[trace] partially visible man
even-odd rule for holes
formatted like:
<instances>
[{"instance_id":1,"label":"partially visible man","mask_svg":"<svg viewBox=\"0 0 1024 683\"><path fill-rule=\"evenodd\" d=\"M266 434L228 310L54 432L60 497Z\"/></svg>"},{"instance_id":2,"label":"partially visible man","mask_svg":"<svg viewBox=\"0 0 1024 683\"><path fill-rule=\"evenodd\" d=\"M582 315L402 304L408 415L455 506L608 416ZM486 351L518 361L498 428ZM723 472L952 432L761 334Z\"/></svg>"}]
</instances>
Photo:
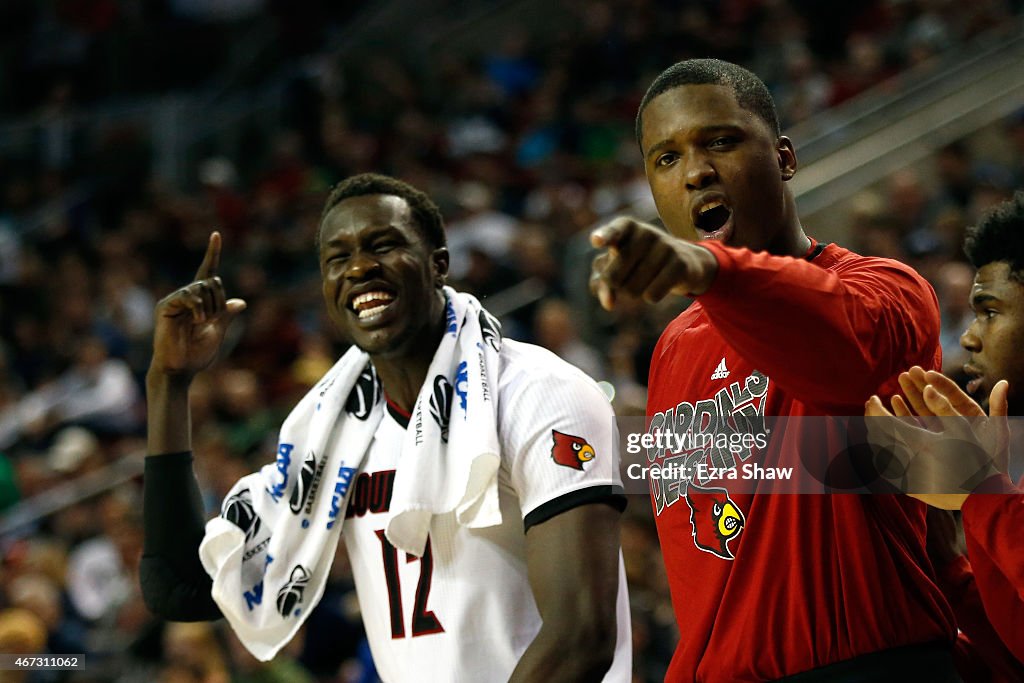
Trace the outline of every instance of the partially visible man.
<instances>
[{"instance_id":1,"label":"partially visible man","mask_svg":"<svg viewBox=\"0 0 1024 683\"><path fill-rule=\"evenodd\" d=\"M900 376L908 401L893 397L893 412L898 416L965 416L970 422L944 421L940 433L902 427L900 433L912 452L904 453L908 479L919 486L907 493L939 509L960 510L972 577L966 573L965 581L974 582L989 620L1018 661L1024 663L1024 546L1020 541L1020 530L1024 524L1024 479L1015 486L1007 475L1009 464L1007 415L1021 416L1024 381L1024 248L1024 192L1017 192L1013 199L998 205L969 230L964 249L976 272L969 302L976 316L960 339L969 357L963 369L971 379L966 388L989 409L990 416L950 379L937 372L914 368ZM867 416L893 416L876 395L866 405Z\"/></svg>"},{"instance_id":2,"label":"partially visible man","mask_svg":"<svg viewBox=\"0 0 1024 683\"><path fill-rule=\"evenodd\" d=\"M628 681L631 667L628 600L619 544L619 516L625 502L613 457L613 415L608 401L591 379L544 349L502 338L499 324L473 298L444 286L449 263L441 214L427 195L396 179L366 173L341 182L328 197L317 239L325 305L331 321L352 347L295 408L282 426L276 462L241 480L227 495L220 515L204 525L191 463L188 390L192 378L215 360L228 323L246 304L227 297L217 272L222 242L214 232L194 282L166 296L157 306L154 353L148 376L149 440L145 482L146 547L140 572L147 603L155 613L176 621L226 617L247 648L262 660L270 659L290 640L320 597L340 535L350 558L367 634L378 672L385 681Z\"/></svg>"},{"instance_id":3,"label":"partially visible man","mask_svg":"<svg viewBox=\"0 0 1024 683\"><path fill-rule=\"evenodd\" d=\"M604 306L613 307L617 290L655 301L672 292L697 298L663 333L652 358L647 414L652 426L684 437L728 429L729 422L768 416L860 415L870 394L897 392L896 375L910 364L938 367L938 305L932 288L912 269L893 260L863 257L836 245L820 243L805 235L788 182L798 170L793 142L781 135L772 98L761 79L734 64L704 59L679 62L658 76L643 99L637 118L637 137L658 211L669 232L622 217L592 233L593 244L607 250L594 261L592 284ZM652 496L680 637L666 680L708 683L775 680L798 674L801 681L955 681L950 652L955 633L952 612L937 586L925 550L925 506L901 496L774 495L737 489L737 482L694 475L679 483L652 485ZM806 437L799 420L790 420L762 452L710 447L646 454L651 463L700 473L702 464L724 469L746 461L766 466L826 460L846 446L831 433L815 441Z\"/></svg>"}]
</instances>

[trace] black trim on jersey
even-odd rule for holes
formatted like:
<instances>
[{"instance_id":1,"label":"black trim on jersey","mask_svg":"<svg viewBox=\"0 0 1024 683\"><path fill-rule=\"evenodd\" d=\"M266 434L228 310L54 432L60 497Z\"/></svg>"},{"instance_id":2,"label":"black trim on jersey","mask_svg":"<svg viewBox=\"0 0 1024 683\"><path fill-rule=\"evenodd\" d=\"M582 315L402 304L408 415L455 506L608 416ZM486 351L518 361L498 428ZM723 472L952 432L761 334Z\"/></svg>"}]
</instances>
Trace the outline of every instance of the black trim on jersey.
<instances>
[{"instance_id":1,"label":"black trim on jersey","mask_svg":"<svg viewBox=\"0 0 1024 683\"><path fill-rule=\"evenodd\" d=\"M602 503L609 504L620 512L624 511L627 505L627 501L622 486L604 485L596 485L591 487L575 490L547 502L527 514L524 520L524 533L533 526L548 520L562 513L585 504L596 503Z\"/></svg>"},{"instance_id":2,"label":"black trim on jersey","mask_svg":"<svg viewBox=\"0 0 1024 683\"><path fill-rule=\"evenodd\" d=\"M403 429L407 429L409 426L411 416L402 413L398 408L394 406L390 400L386 400L386 408L388 412Z\"/></svg>"},{"instance_id":3,"label":"black trim on jersey","mask_svg":"<svg viewBox=\"0 0 1024 683\"><path fill-rule=\"evenodd\" d=\"M807 261L812 261L823 252L826 247L830 246L831 243L819 242L815 247L805 258Z\"/></svg>"}]
</instances>

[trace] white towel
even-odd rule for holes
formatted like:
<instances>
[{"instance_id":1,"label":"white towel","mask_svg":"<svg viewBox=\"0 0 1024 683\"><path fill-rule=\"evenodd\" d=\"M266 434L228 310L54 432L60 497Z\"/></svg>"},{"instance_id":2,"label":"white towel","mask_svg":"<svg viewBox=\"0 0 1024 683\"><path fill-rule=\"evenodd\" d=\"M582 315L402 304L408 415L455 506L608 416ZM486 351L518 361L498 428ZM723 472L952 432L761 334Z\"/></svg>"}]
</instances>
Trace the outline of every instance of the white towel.
<instances>
[{"instance_id":1,"label":"white towel","mask_svg":"<svg viewBox=\"0 0 1024 683\"><path fill-rule=\"evenodd\" d=\"M473 296L445 288L448 301L446 311L447 329L428 371L427 378L414 406L396 474L386 537L397 549L422 557L432 515L455 511L458 522L473 529L501 524L497 482L500 461L494 381L498 372L498 351L500 347L500 325Z\"/></svg>"},{"instance_id":2,"label":"white towel","mask_svg":"<svg viewBox=\"0 0 1024 683\"><path fill-rule=\"evenodd\" d=\"M238 481L224 500L221 516L208 521L199 556L213 580L212 595L243 644L257 658L268 662L293 636L322 596L338 540L352 484L376 431L384 410L379 382L366 354L353 346L291 411L281 428L276 462ZM498 370L499 324L472 296L446 288L446 330L418 395L397 470L386 535L395 547L418 556L423 554L432 515L455 512L460 523L476 528L501 524L497 480L500 461L493 387Z\"/></svg>"}]
</instances>

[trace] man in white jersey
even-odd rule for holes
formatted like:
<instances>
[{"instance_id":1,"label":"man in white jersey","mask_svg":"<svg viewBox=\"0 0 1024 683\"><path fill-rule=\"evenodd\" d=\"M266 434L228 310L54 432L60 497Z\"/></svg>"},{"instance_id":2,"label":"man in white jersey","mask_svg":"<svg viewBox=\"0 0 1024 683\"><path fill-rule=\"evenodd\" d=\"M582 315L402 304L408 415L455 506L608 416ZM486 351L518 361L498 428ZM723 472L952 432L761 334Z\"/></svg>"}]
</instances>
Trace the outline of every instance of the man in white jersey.
<instances>
[{"instance_id":1,"label":"man in white jersey","mask_svg":"<svg viewBox=\"0 0 1024 683\"><path fill-rule=\"evenodd\" d=\"M403 468L409 468L408 444L419 440L421 408L428 402L446 443L452 403L466 402L462 371L451 382L438 375L428 386L430 365L455 327L450 298L462 295L443 289L449 261L440 213L427 196L403 182L371 173L340 182L327 200L318 238L324 297L330 319L345 338L368 355L370 361L344 406L348 421L365 420L372 407L383 405L375 431L351 476L339 477L334 502L348 500L341 534L353 568L358 596L375 664L384 681L629 681L631 665L628 601L619 545L619 517L625 503L613 455L613 416L609 403L591 378L544 349L501 338L497 323L484 311L479 311L481 369L486 344L494 351L496 370L483 390L486 401L494 400L499 463L496 478L500 524L469 525L455 510L431 515L423 553L402 552L389 541L392 495ZM153 358L147 377L149 427L145 485L146 544L140 574L147 603L155 613L174 620L213 619L225 613L240 636L251 630L211 595L210 565L201 565L198 551L205 532L192 466L187 391L193 377L214 362L229 321L246 307L240 299L227 299L219 276L220 236L214 233L194 282L158 302ZM260 565L291 568L290 562L262 548L259 509L250 496L279 498L296 536L304 534L319 486L318 455L308 451L306 468L291 477L283 427L274 486L252 492L240 482L225 501L223 515L245 539L245 557L264 552ZM246 592L242 612L274 605L262 595L276 595L277 621L295 620L309 611L302 599L317 571L308 562L291 570L291 580L279 588L261 581ZM327 451L348 437L329 437ZM325 508L330 505L329 492L319 494ZM191 502L190 515L181 514L184 502Z\"/></svg>"}]
</instances>

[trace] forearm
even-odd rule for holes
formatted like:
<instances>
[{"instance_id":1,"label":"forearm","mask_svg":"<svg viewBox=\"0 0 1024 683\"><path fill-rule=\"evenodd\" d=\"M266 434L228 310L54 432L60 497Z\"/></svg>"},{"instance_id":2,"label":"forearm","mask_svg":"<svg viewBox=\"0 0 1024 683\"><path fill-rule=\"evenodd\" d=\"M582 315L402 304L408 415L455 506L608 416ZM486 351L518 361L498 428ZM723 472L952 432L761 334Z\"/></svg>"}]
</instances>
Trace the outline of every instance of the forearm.
<instances>
[{"instance_id":1,"label":"forearm","mask_svg":"<svg viewBox=\"0 0 1024 683\"><path fill-rule=\"evenodd\" d=\"M624 583L620 585L620 559L619 518L621 509L599 502L577 506L530 527L527 533L527 560L531 586L542 622L539 632L523 654L510 680L516 682L549 681L553 682L601 681L614 662L618 631L618 594Z\"/></svg>"},{"instance_id":2,"label":"forearm","mask_svg":"<svg viewBox=\"0 0 1024 683\"><path fill-rule=\"evenodd\" d=\"M590 681L601 682L613 663L616 640L615 616L612 616L610 627L608 623L595 624L584 621L563 620L567 623L555 624L553 619L546 620L540 631L520 659L510 679L510 683L527 683L535 681L544 681L550 683L584 683Z\"/></svg>"},{"instance_id":3,"label":"forearm","mask_svg":"<svg viewBox=\"0 0 1024 683\"><path fill-rule=\"evenodd\" d=\"M140 576L144 599L151 611L165 618L184 621L216 619L220 614L210 595L211 581L200 562L198 549L204 534L205 518L201 494L193 473L191 454L185 452L147 457L144 479L144 545Z\"/></svg>"},{"instance_id":4,"label":"forearm","mask_svg":"<svg viewBox=\"0 0 1024 683\"><path fill-rule=\"evenodd\" d=\"M199 561L198 548L204 534L205 514L201 493L192 470L190 414L188 400L189 380L178 376L173 376L151 370L147 376L147 454L144 481L144 548L140 571L140 580L144 599L150 610L165 618L182 621L217 619L219 612L210 595L211 581Z\"/></svg>"},{"instance_id":5,"label":"forearm","mask_svg":"<svg viewBox=\"0 0 1024 683\"><path fill-rule=\"evenodd\" d=\"M151 370L146 377L147 395L147 450L149 455L155 455L191 451L191 424L188 397L190 380L180 376L170 375Z\"/></svg>"}]
</instances>

